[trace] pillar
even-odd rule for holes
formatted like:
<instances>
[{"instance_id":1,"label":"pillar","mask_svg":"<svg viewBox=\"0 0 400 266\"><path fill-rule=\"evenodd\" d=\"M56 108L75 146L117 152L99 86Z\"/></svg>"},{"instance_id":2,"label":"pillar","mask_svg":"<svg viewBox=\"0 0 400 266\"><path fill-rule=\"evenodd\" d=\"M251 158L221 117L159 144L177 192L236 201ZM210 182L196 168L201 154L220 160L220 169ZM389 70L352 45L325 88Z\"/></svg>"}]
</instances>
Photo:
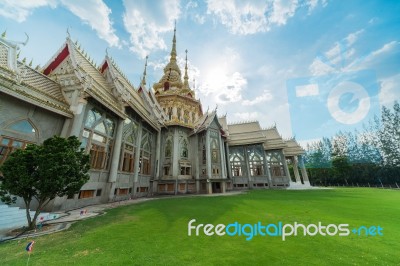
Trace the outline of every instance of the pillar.
<instances>
[{"instance_id":1,"label":"pillar","mask_svg":"<svg viewBox=\"0 0 400 266\"><path fill-rule=\"evenodd\" d=\"M134 180L133 191L133 195L135 195L138 193L136 192L138 185L139 168L140 154L141 147L142 131L142 124L140 121L137 132L137 137L135 145L136 145L135 152L134 172Z\"/></svg>"},{"instance_id":2,"label":"pillar","mask_svg":"<svg viewBox=\"0 0 400 266\"><path fill-rule=\"evenodd\" d=\"M199 182L200 177L200 173L199 160L200 160L199 155L200 153L200 157L202 151L199 152L199 136L197 133L195 136L195 147L193 151L194 154L195 172L196 188L196 192L199 193L200 191L200 180Z\"/></svg>"},{"instance_id":3,"label":"pillar","mask_svg":"<svg viewBox=\"0 0 400 266\"><path fill-rule=\"evenodd\" d=\"M225 144L225 156L227 167L227 174L228 178L232 178L232 169L230 161L230 158L229 145L227 141Z\"/></svg>"},{"instance_id":4,"label":"pillar","mask_svg":"<svg viewBox=\"0 0 400 266\"><path fill-rule=\"evenodd\" d=\"M207 130L206 135L206 167L207 171L206 175L208 179L210 179L212 178L211 163L211 159L210 142L210 132L211 131ZM210 184L211 186L211 181Z\"/></svg>"},{"instance_id":5,"label":"pillar","mask_svg":"<svg viewBox=\"0 0 400 266\"><path fill-rule=\"evenodd\" d=\"M123 131L124 121L123 119L119 118L117 123L115 140L112 155L111 163L108 182L111 183L111 188L109 194L109 200L112 200L114 196L115 183L117 179L119 162L120 160L121 148Z\"/></svg>"},{"instance_id":6,"label":"pillar","mask_svg":"<svg viewBox=\"0 0 400 266\"><path fill-rule=\"evenodd\" d=\"M172 163L172 174L173 178L178 178L179 173L180 175L179 159L180 155L179 148L179 133L177 128L174 128L173 134L173 138Z\"/></svg>"},{"instance_id":7,"label":"pillar","mask_svg":"<svg viewBox=\"0 0 400 266\"><path fill-rule=\"evenodd\" d=\"M289 169L287 163L285 155L284 155L282 151L282 157L284 169L286 173L286 177L288 178L288 184L292 183L292 182Z\"/></svg>"},{"instance_id":8,"label":"pillar","mask_svg":"<svg viewBox=\"0 0 400 266\"><path fill-rule=\"evenodd\" d=\"M294 156L293 159L293 168L296 181L297 182L300 184L302 183L300 177L298 169L298 165L297 156Z\"/></svg>"},{"instance_id":9,"label":"pillar","mask_svg":"<svg viewBox=\"0 0 400 266\"><path fill-rule=\"evenodd\" d=\"M160 178L161 168L160 170L161 160L160 161L161 154L161 130L157 132L157 137L155 149L156 153L155 164L156 168L155 175L156 178L155 179L159 180Z\"/></svg>"},{"instance_id":10,"label":"pillar","mask_svg":"<svg viewBox=\"0 0 400 266\"><path fill-rule=\"evenodd\" d=\"M69 136L69 131L71 124L71 123L73 119L71 118L66 118L64 122L62 130L60 134L61 137L65 138Z\"/></svg>"},{"instance_id":11,"label":"pillar","mask_svg":"<svg viewBox=\"0 0 400 266\"><path fill-rule=\"evenodd\" d=\"M220 134L219 133L220 150L220 160L221 170L222 178L224 178L225 179L227 175L226 174L226 169L224 149L224 143Z\"/></svg>"},{"instance_id":12,"label":"pillar","mask_svg":"<svg viewBox=\"0 0 400 266\"><path fill-rule=\"evenodd\" d=\"M307 172L305 167L304 162L302 155L299 155L299 161L301 173L303 178L304 184L310 186L310 184Z\"/></svg>"},{"instance_id":13,"label":"pillar","mask_svg":"<svg viewBox=\"0 0 400 266\"><path fill-rule=\"evenodd\" d=\"M249 161L247 147L243 147L244 155L247 171L248 185L248 189L250 189L251 181L251 174Z\"/></svg>"},{"instance_id":14,"label":"pillar","mask_svg":"<svg viewBox=\"0 0 400 266\"><path fill-rule=\"evenodd\" d=\"M83 121L87 104L87 102L86 100L81 98L81 99L78 100L78 103L76 107L75 105L74 112L74 116L70 134L70 136L74 135L78 137L79 139L81 130L83 123Z\"/></svg>"},{"instance_id":15,"label":"pillar","mask_svg":"<svg viewBox=\"0 0 400 266\"><path fill-rule=\"evenodd\" d=\"M274 185L273 182L267 160L267 153L264 149L264 170L266 173L268 180L268 187L270 188Z\"/></svg>"}]
</instances>

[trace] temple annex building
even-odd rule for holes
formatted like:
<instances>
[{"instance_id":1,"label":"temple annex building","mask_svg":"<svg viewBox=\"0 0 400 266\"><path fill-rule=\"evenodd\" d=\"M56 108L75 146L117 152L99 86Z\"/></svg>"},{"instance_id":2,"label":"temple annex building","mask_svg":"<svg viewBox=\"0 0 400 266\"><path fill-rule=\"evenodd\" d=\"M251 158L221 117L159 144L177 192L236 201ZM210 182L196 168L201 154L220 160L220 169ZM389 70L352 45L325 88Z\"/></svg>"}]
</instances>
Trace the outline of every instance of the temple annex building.
<instances>
[{"instance_id":1,"label":"temple annex building","mask_svg":"<svg viewBox=\"0 0 400 266\"><path fill-rule=\"evenodd\" d=\"M73 42L68 34L66 40L43 68L33 68L25 61L18 58L20 44L7 39L4 33L0 40L0 164L6 160L8 155L16 149L23 149L28 143L41 143L46 139L55 135L66 137L76 135L90 156L90 179L74 197L57 198L46 207L48 211L66 210L88 205L160 194L213 193L224 193L231 190L287 188L291 186L310 186L302 159L303 150L294 139L283 140L276 127L262 129L258 122L228 124L226 115L218 117L217 110L205 113L190 84L187 69L187 54L185 69L180 69L177 64L176 41L176 30L174 30L170 59L158 81L149 89L146 83L146 62L142 79L137 87L132 84L107 52L99 67L90 59L77 42ZM293 166L293 180L290 175L288 164Z\"/></svg>"}]
</instances>

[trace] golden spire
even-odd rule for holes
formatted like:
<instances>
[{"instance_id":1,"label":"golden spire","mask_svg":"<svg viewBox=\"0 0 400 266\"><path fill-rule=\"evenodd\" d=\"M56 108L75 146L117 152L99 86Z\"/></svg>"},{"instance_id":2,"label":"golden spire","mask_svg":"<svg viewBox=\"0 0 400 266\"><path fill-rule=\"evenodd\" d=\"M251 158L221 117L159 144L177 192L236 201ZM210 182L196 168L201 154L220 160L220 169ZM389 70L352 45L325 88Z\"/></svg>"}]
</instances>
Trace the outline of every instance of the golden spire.
<instances>
[{"instance_id":1,"label":"golden spire","mask_svg":"<svg viewBox=\"0 0 400 266\"><path fill-rule=\"evenodd\" d=\"M186 60L185 64L185 68L184 83L184 87L185 89L189 89L188 74L187 59L187 54L188 50L186 49L185 51L186 55L185 62Z\"/></svg>"},{"instance_id":2,"label":"golden spire","mask_svg":"<svg viewBox=\"0 0 400 266\"><path fill-rule=\"evenodd\" d=\"M144 88L146 84L146 72L147 66L148 56L146 56L146 58L144 70L143 75L142 82L141 86L142 85Z\"/></svg>"},{"instance_id":3,"label":"golden spire","mask_svg":"<svg viewBox=\"0 0 400 266\"><path fill-rule=\"evenodd\" d=\"M176 48L176 21L175 19L174 33L173 40L173 44L171 52L171 56L170 61L175 61L176 63L176 55L177 57Z\"/></svg>"}]
</instances>

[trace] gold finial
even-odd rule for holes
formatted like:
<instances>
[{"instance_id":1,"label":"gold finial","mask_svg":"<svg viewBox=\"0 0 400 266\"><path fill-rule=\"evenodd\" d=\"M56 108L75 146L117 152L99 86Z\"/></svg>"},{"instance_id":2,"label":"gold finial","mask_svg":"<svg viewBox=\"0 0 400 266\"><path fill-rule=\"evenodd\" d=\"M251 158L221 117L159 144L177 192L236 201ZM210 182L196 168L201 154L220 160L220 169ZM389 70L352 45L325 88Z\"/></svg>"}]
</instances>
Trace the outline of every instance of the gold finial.
<instances>
[{"instance_id":1,"label":"gold finial","mask_svg":"<svg viewBox=\"0 0 400 266\"><path fill-rule=\"evenodd\" d=\"M17 60L19 57L21 52L20 50L17 54Z\"/></svg>"},{"instance_id":2,"label":"gold finial","mask_svg":"<svg viewBox=\"0 0 400 266\"><path fill-rule=\"evenodd\" d=\"M4 40L6 37L7 30L5 30L2 34L1 36Z\"/></svg>"},{"instance_id":3,"label":"gold finial","mask_svg":"<svg viewBox=\"0 0 400 266\"><path fill-rule=\"evenodd\" d=\"M146 58L144 70L142 80L142 85L144 88L146 84L146 80L147 68L148 56L146 56Z\"/></svg>"},{"instance_id":4,"label":"gold finial","mask_svg":"<svg viewBox=\"0 0 400 266\"><path fill-rule=\"evenodd\" d=\"M26 61L26 58L24 57L22 61L22 63L24 63L25 65Z\"/></svg>"},{"instance_id":5,"label":"gold finial","mask_svg":"<svg viewBox=\"0 0 400 266\"><path fill-rule=\"evenodd\" d=\"M185 64L185 68L184 83L184 87L185 89L189 89L188 74L187 60L187 56L188 50L186 49L185 51L186 55L185 62L186 60Z\"/></svg>"},{"instance_id":6,"label":"gold finial","mask_svg":"<svg viewBox=\"0 0 400 266\"><path fill-rule=\"evenodd\" d=\"M33 62L33 60L32 58L29 64L29 67L31 67Z\"/></svg>"},{"instance_id":7,"label":"gold finial","mask_svg":"<svg viewBox=\"0 0 400 266\"><path fill-rule=\"evenodd\" d=\"M175 19L174 33L173 40L173 44L171 52L171 61L174 61L172 60L176 61L176 55L177 57L176 48L176 21Z\"/></svg>"},{"instance_id":8,"label":"gold finial","mask_svg":"<svg viewBox=\"0 0 400 266\"><path fill-rule=\"evenodd\" d=\"M66 31L67 35L67 38L70 38L71 37L69 32L69 28L68 26Z\"/></svg>"}]
</instances>

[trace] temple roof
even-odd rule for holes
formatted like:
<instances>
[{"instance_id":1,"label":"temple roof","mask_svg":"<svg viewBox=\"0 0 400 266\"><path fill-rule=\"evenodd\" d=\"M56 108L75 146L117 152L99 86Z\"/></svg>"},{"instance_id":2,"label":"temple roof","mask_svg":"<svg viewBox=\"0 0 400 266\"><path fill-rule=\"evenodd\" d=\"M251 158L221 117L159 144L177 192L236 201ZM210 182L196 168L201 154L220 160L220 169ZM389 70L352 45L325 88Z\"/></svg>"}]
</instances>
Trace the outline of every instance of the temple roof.
<instances>
[{"instance_id":1,"label":"temple roof","mask_svg":"<svg viewBox=\"0 0 400 266\"><path fill-rule=\"evenodd\" d=\"M58 67L66 60L70 59L70 62L74 70L73 72L81 84L85 93L86 93L98 101L105 103L105 106L119 116L125 119L124 107L118 99L112 92L111 85L105 80L100 71L88 57L86 53L75 44L72 41L68 36L66 41L52 59L50 59L43 69L43 73L56 80L59 74L56 70L62 70Z\"/></svg>"},{"instance_id":2,"label":"temple roof","mask_svg":"<svg viewBox=\"0 0 400 266\"><path fill-rule=\"evenodd\" d=\"M228 135L229 133L228 141L229 145L242 145L249 144L262 143L265 141L265 137L257 120L253 122L248 122L236 124L230 124L226 127L228 127Z\"/></svg>"},{"instance_id":3,"label":"temple roof","mask_svg":"<svg viewBox=\"0 0 400 266\"><path fill-rule=\"evenodd\" d=\"M114 94L121 94L121 99L125 104L129 106L138 113L150 124L156 128L159 128L159 126L151 116L152 112L151 108L146 104L144 100L140 95L140 91L137 91L120 69L112 58L107 54L103 62L100 67L100 71L102 72L105 79L107 79L106 74L108 72L110 76L108 80L115 88L118 91Z\"/></svg>"},{"instance_id":4,"label":"temple roof","mask_svg":"<svg viewBox=\"0 0 400 266\"><path fill-rule=\"evenodd\" d=\"M286 144L284 140L283 140L276 127L275 126L270 128L262 131L265 134L266 140L264 143L264 149L267 150L281 149L287 146L286 145Z\"/></svg>"},{"instance_id":5,"label":"temple roof","mask_svg":"<svg viewBox=\"0 0 400 266\"><path fill-rule=\"evenodd\" d=\"M182 82L182 76L181 71L177 63L176 40L176 25L174 31L173 41L170 55L170 59L168 63L164 68L164 73L161 79L153 85L157 98L161 95L165 95L176 94L186 97L191 98L195 100L195 92L190 88L188 80L189 80L188 74L187 59L187 49L186 52L185 74Z\"/></svg>"},{"instance_id":6,"label":"temple roof","mask_svg":"<svg viewBox=\"0 0 400 266\"><path fill-rule=\"evenodd\" d=\"M290 139L285 141L287 146L284 148L284 152L285 156L293 156L303 154L305 153L305 151L297 142L294 138Z\"/></svg>"},{"instance_id":7,"label":"temple roof","mask_svg":"<svg viewBox=\"0 0 400 266\"><path fill-rule=\"evenodd\" d=\"M219 128L223 128L222 127L219 122L216 118L217 113L215 109L214 111L205 113L205 114L198 119L194 125L193 133L197 133L202 131L205 130L210 127L211 123L215 120L219 127Z\"/></svg>"},{"instance_id":8,"label":"temple roof","mask_svg":"<svg viewBox=\"0 0 400 266\"><path fill-rule=\"evenodd\" d=\"M17 43L5 39L4 33L0 39L0 49L1 53L0 64L0 75L2 82L1 91L5 93L13 96L21 100L34 104L43 108L68 117L72 117L72 113L69 109L69 106L64 97L61 88L59 84L31 67L31 64L28 65L24 62L27 60L18 61L16 52L19 48L18 44L26 45L26 43Z\"/></svg>"}]
</instances>

